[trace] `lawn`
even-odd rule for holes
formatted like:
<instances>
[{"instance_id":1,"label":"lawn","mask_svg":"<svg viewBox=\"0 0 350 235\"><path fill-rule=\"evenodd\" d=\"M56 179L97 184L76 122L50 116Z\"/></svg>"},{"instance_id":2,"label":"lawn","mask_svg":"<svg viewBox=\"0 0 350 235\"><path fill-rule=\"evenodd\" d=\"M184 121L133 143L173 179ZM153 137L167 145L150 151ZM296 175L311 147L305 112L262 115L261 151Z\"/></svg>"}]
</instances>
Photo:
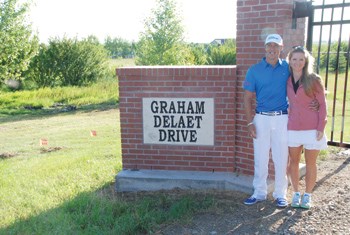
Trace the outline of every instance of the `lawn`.
<instances>
[{"instance_id":1,"label":"lawn","mask_svg":"<svg viewBox=\"0 0 350 235\"><path fill-rule=\"evenodd\" d=\"M127 199L124 194L115 192L114 188L115 176L121 169L120 133L119 112L117 108L105 109L100 110L67 112L36 118L32 118L0 124L0 140L1 146L0 157L0 234L135 234L143 232L150 232L160 224L186 218L194 212L209 207L213 203L209 197L205 197L198 200L190 196L174 198L162 194L139 198L131 200ZM40 140L44 138L48 141L47 145L40 145ZM96 136L91 135L91 130L96 131Z\"/></svg>"},{"instance_id":2,"label":"lawn","mask_svg":"<svg viewBox=\"0 0 350 235\"><path fill-rule=\"evenodd\" d=\"M34 91L0 92L0 230L0 234L129 234L150 233L162 224L190 218L193 213L210 207L213 203L211 196L203 196L198 200L189 193L178 196L161 193L149 195L117 193L114 189L115 177L122 168L119 112L118 107L118 80L106 80L88 87L47 88ZM23 108L26 107L38 107L33 109ZM66 107L75 107L67 111Z\"/></svg>"},{"instance_id":3,"label":"lawn","mask_svg":"<svg viewBox=\"0 0 350 235\"><path fill-rule=\"evenodd\" d=\"M335 79L336 75L332 73L328 73L327 82L324 72L321 72L320 76L321 75L324 81L327 86L327 93L328 115L328 122L326 128L326 133L329 140L337 142L341 141L346 143L350 143L350 84L348 81L346 85L346 77L344 73L339 74L337 80Z\"/></svg>"},{"instance_id":4,"label":"lawn","mask_svg":"<svg viewBox=\"0 0 350 235\"><path fill-rule=\"evenodd\" d=\"M1 202L0 213L0 228L4 228L19 221L24 221L58 207L69 201L84 194L98 190L103 185L112 183L115 175L121 168L120 137L118 115L116 108L105 111L64 113L52 116L4 123L0 125L0 137L1 149L0 154L3 158L0 162L0 198ZM36 225L27 224L32 232L44 232L46 229L36 221ZM48 139L48 145L40 146L40 139ZM97 130L97 136L91 136L90 130ZM19 233L26 231L16 227ZM40 231L35 231L37 225ZM68 219L63 217L59 219Z\"/></svg>"}]
</instances>

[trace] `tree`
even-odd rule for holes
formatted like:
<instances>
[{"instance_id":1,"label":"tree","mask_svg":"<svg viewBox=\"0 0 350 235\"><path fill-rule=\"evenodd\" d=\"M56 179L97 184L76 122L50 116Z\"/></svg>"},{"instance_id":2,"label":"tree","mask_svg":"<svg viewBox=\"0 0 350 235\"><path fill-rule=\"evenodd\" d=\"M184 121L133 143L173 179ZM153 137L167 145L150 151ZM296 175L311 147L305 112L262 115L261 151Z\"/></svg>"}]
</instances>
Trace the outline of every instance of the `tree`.
<instances>
[{"instance_id":1,"label":"tree","mask_svg":"<svg viewBox=\"0 0 350 235\"><path fill-rule=\"evenodd\" d=\"M5 0L0 2L0 52L1 50L0 59L0 82L3 82L7 80L18 80L22 79L22 73L27 69L31 59L36 54L39 45L37 37L32 35L30 24L26 23L26 15L29 5L25 4L20 5L17 0Z\"/></svg>"},{"instance_id":2,"label":"tree","mask_svg":"<svg viewBox=\"0 0 350 235\"><path fill-rule=\"evenodd\" d=\"M209 64L214 65L235 65L236 63L236 45L235 40L231 39L227 39L223 45L215 45L210 47L209 54Z\"/></svg>"},{"instance_id":3,"label":"tree","mask_svg":"<svg viewBox=\"0 0 350 235\"><path fill-rule=\"evenodd\" d=\"M332 71L337 71L341 73L346 71L346 64L348 63L347 56L346 58L348 50L346 42L341 42L339 46L339 56L338 53L338 42L334 42L331 46L331 51L329 65Z\"/></svg>"},{"instance_id":4,"label":"tree","mask_svg":"<svg viewBox=\"0 0 350 235\"><path fill-rule=\"evenodd\" d=\"M184 29L176 11L176 5L173 0L157 0L157 7L151 11L153 15L145 20L145 32L142 32L140 36L140 40L136 48L137 55L136 59L136 63L142 65L169 65L192 64L194 63L194 57L187 45L184 42Z\"/></svg>"},{"instance_id":5,"label":"tree","mask_svg":"<svg viewBox=\"0 0 350 235\"><path fill-rule=\"evenodd\" d=\"M94 35L90 35L85 39L84 40L92 44L99 45L101 45L98 38Z\"/></svg>"},{"instance_id":6,"label":"tree","mask_svg":"<svg viewBox=\"0 0 350 235\"><path fill-rule=\"evenodd\" d=\"M105 49L109 52L112 58L119 58L117 57L128 58L133 57L134 53L133 44L121 38L114 38L112 39L109 35L105 40L104 45Z\"/></svg>"},{"instance_id":7,"label":"tree","mask_svg":"<svg viewBox=\"0 0 350 235\"><path fill-rule=\"evenodd\" d=\"M339 48L339 56L338 53L338 42L332 42L329 46L328 43L324 43L320 45L320 50L319 55L317 54L312 55L315 57L316 61L316 66L318 66L318 69L324 70L324 69L328 68L328 70L333 72L337 70L339 73L345 72L347 63L349 63L348 54L348 44L345 42L341 42ZM319 45L315 44L314 43L312 51L314 52L318 52Z\"/></svg>"}]
</instances>

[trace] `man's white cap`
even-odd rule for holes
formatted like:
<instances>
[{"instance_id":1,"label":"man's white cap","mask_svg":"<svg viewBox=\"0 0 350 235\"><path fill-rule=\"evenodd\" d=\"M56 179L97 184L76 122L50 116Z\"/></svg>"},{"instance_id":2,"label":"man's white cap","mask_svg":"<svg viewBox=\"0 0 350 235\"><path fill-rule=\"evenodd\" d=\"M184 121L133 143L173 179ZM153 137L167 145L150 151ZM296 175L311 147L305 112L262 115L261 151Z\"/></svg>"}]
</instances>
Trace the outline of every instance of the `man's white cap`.
<instances>
[{"instance_id":1,"label":"man's white cap","mask_svg":"<svg viewBox=\"0 0 350 235\"><path fill-rule=\"evenodd\" d=\"M283 46L283 41L280 35L278 34L269 34L266 38L265 42L265 46L267 43L275 43L281 46Z\"/></svg>"}]
</instances>

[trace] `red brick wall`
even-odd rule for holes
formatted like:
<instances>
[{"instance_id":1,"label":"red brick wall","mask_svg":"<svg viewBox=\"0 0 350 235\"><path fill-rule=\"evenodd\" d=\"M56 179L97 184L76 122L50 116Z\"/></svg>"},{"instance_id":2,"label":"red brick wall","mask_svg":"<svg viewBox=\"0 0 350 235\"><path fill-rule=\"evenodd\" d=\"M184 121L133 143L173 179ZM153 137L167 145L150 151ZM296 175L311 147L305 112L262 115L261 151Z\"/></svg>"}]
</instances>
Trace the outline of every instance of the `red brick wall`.
<instances>
[{"instance_id":1,"label":"red brick wall","mask_svg":"<svg viewBox=\"0 0 350 235\"><path fill-rule=\"evenodd\" d=\"M292 22L293 0L237 0L237 80L237 89L236 104L237 102L236 117L237 122L236 129L236 143L235 141L236 150L237 168L241 173L251 175L253 174L253 144L251 139L247 138L247 132L243 106L243 92L242 85L247 69L253 64L261 60L265 53L264 46L264 41L267 35L271 33L277 33L281 35L284 41L284 49L281 55L284 59L289 51L294 45L304 45L306 40L304 35L305 31L305 19L298 19L296 29L292 29ZM273 166L271 163L270 168L270 174L273 174Z\"/></svg>"},{"instance_id":2,"label":"red brick wall","mask_svg":"<svg viewBox=\"0 0 350 235\"><path fill-rule=\"evenodd\" d=\"M235 145L235 115L236 77L236 66L186 67L168 67L146 67L122 68L117 70L119 80L120 112L122 147L122 160L124 169L180 170L193 171L206 171L235 172ZM142 107L142 98L146 97L155 98L157 97L180 98L214 98L215 115L214 131L215 133L214 146L191 146L157 145L143 144Z\"/></svg>"},{"instance_id":3,"label":"red brick wall","mask_svg":"<svg viewBox=\"0 0 350 235\"><path fill-rule=\"evenodd\" d=\"M237 68L233 66L216 66L176 67L146 67L122 68L117 70L119 80L120 110L123 169L138 169L173 170L236 172L242 174L253 175L254 169L252 140L247 137L246 126L243 107L243 95L242 84L246 72L249 66L259 61L264 55L264 39L268 33L280 33L284 40L285 47L282 57L286 55L293 45L305 45L305 19L297 19L297 29L292 29L292 16L293 0L237 0ZM143 144L142 111L142 101L144 97L154 98L158 97L201 98L214 98L215 108L215 146L184 146ZM271 165L269 174L273 175L273 169Z\"/></svg>"}]
</instances>

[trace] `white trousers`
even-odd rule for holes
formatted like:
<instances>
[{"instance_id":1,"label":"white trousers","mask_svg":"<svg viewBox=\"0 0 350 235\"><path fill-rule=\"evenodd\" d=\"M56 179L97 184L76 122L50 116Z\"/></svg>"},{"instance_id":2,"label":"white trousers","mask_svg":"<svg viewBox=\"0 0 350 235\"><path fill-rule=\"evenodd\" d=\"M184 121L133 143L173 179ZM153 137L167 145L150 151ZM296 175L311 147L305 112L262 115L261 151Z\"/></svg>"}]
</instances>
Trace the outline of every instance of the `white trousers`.
<instances>
[{"instance_id":1,"label":"white trousers","mask_svg":"<svg viewBox=\"0 0 350 235\"><path fill-rule=\"evenodd\" d=\"M270 148L272 153L272 158L275 170L275 188L272 196L275 198L286 198L288 183L287 174L288 152L288 145L287 140L288 134L287 129L288 115L271 116L256 114L254 118L254 122L256 129L257 137L254 141L254 178L253 182L254 192L253 197L260 199L266 199L267 195L267 187L268 167L270 152Z\"/></svg>"}]
</instances>

